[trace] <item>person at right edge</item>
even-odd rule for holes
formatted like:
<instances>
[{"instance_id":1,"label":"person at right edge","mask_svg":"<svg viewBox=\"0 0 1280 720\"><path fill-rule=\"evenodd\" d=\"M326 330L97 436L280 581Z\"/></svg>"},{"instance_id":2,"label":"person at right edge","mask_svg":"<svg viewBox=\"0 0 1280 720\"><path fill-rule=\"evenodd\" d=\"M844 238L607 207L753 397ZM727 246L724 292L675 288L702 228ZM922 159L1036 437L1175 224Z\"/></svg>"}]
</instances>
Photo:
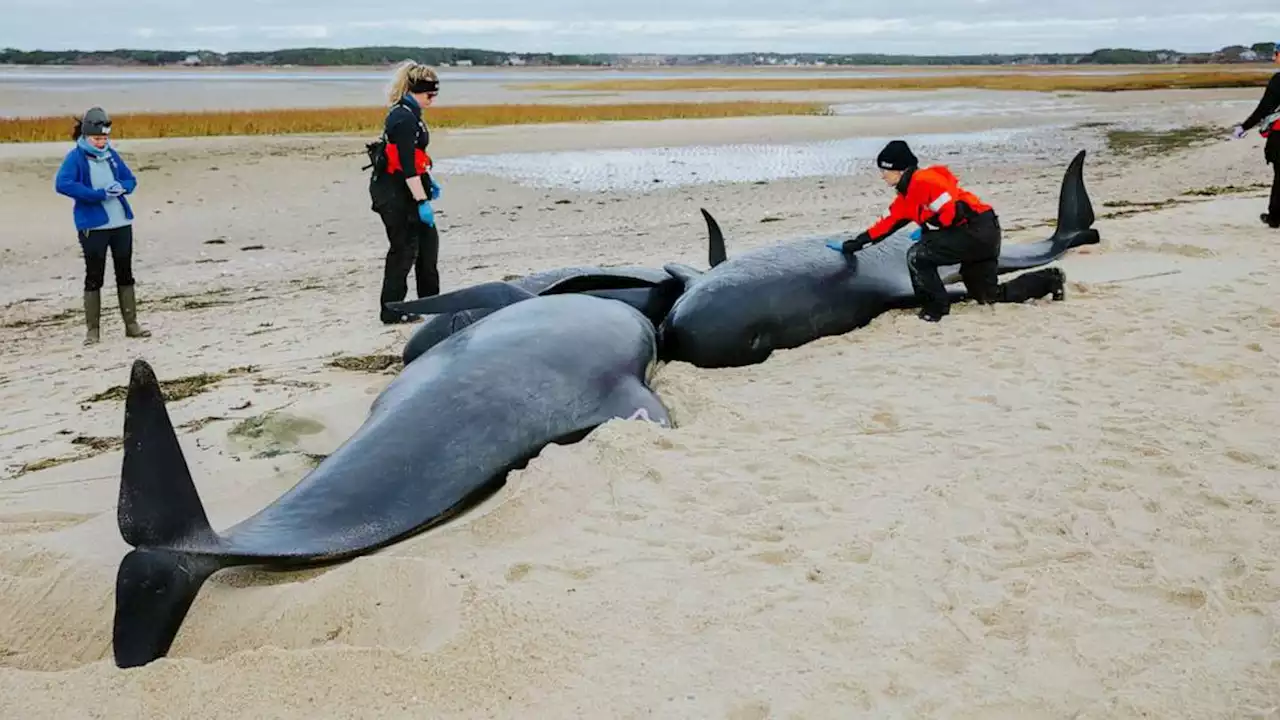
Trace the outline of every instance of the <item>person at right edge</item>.
<instances>
[{"instance_id":1,"label":"person at right edge","mask_svg":"<svg viewBox=\"0 0 1280 720\"><path fill-rule=\"evenodd\" d=\"M381 157L375 159L369 187L372 210L380 215L390 246L387 252L379 304L381 321L385 324L413 322L421 318L417 315L391 312L384 305L404 300L407 293L407 279L410 268L415 270L417 298L439 294L438 254L439 237L431 201L440 197L440 187L430 175L432 164L426 150L430 135L422 118L423 108L431 103L438 93L439 81L433 68L406 60L396 69L389 95L391 106L385 119Z\"/></svg>"},{"instance_id":2,"label":"person at right edge","mask_svg":"<svg viewBox=\"0 0 1280 720\"><path fill-rule=\"evenodd\" d=\"M1234 138L1240 139L1250 129L1258 125L1260 133L1266 140L1264 148L1264 158L1267 163L1272 165L1274 174L1269 203L1268 211L1260 215L1262 222L1274 229L1280 229L1280 131L1280 100L1280 72L1276 72L1270 79L1262 97L1251 115L1242 123L1233 129ZM1280 42L1276 42L1273 52L1273 61L1280 65Z\"/></svg>"},{"instance_id":3,"label":"person at right edge","mask_svg":"<svg viewBox=\"0 0 1280 720\"><path fill-rule=\"evenodd\" d=\"M972 193L960 187L957 179L944 164L920 168L916 157L904 140L893 140L878 154L877 161L883 180L897 191L887 215L856 237L843 243L840 251L847 256L862 248L883 240L912 221L921 226L921 237L907 252L906 260L914 290L922 305L919 318L935 323L950 313L950 300L939 274L938 267L958 263L968 297L981 304L1016 303L1052 294L1056 301L1064 297L1065 274L1058 268L1048 268L1026 273L1003 284L998 283L998 259L1002 242L1000 225L995 211Z\"/></svg>"}]
</instances>

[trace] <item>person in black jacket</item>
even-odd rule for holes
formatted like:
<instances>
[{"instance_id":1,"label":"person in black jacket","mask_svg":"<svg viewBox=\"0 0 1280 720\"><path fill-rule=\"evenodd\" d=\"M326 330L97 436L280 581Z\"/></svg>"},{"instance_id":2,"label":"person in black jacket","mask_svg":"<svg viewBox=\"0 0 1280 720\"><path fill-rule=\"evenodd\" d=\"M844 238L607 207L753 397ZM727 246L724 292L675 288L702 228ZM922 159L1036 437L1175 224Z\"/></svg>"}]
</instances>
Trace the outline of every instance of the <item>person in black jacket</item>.
<instances>
[{"instance_id":1,"label":"person in black jacket","mask_svg":"<svg viewBox=\"0 0 1280 720\"><path fill-rule=\"evenodd\" d=\"M1274 175L1268 210L1260 216L1262 221L1272 229L1280 229L1280 72L1276 72L1271 78L1262 97L1252 113L1244 122L1234 128L1234 136L1239 139L1251 128L1258 126L1260 132L1266 139L1264 157L1267 163L1272 165ZM1273 54L1273 61L1280 65L1280 42L1277 42Z\"/></svg>"},{"instance_id":2,"label":"person in black jacket","mask_svg":"<svg viewBox=\"0 0 1280 720\"><path fill-rule=\"evenodd\" d=\"M439 80L433 68L406 60L396 70L389 93L390 108L385 119L383 135L371 156L374 167L369 186L372 210L380 215L390 244L386 257L379 307L381 321L387 324L417 321L419 316L392 312L385 307L386 303L403 301L407 293L408 270L414 269L418 298L439 294L440 285L437 265L439 238L431 201L440 197L440 187L431 176L432 162L426 151L429 141L428 130L422 118L422 111L439 93Z\"/></svg>"}]
</instances>

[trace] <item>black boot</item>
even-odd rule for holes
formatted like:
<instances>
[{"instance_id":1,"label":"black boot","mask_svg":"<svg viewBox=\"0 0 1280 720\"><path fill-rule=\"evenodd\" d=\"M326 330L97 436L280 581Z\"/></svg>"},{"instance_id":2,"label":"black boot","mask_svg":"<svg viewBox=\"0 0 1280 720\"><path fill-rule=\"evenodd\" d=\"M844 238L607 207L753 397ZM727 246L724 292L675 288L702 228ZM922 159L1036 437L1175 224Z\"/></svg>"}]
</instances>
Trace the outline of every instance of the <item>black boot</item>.
<instances>
[{"instance_id":1,"label":"black boot","mask_svg":"<svg viewBox=\"0 0 1280 720\"><path fill-rule=\"evenodd\" d=\"M1023 274L1001 285L998 295L999 302L1018 303L1051 295L1053 300L1060 301L1065 298L1065 273L1059 268L1052 267Z\"/></svg>"},{"instance_id":2,"label":"black boot","mask_svg":"<svg viewBox=\"0 0 1280 720\"><path fill-rule=\"evenodd\" d=\"M1260 216L1261 221L1273 229L1280 229L1280 217L1272 219L1268 213L1262 213Z\"/></svg>"}]
</instances>

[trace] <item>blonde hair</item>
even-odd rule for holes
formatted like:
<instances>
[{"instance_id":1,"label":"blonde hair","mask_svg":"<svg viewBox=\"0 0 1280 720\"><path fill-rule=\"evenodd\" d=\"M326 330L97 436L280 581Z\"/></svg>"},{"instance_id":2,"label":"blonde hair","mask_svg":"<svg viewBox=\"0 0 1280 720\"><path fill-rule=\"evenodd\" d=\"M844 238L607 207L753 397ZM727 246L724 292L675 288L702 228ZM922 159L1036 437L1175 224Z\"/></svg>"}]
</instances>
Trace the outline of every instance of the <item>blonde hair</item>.
<instances>
[{"instance_id":1,"label":"blonde hair","mask_svg":"<svg viewBox=\"0 0 1280 720\"><path fill-rule=\"evenodd\" d=\"M392 80L388 88L388 96L389 104L393 105L403 97L413 83L426 80L438 81L438 77L434 69L430 67L411 60L405 60L398 65L393 75Z\"/></svg>"}]
</instances>

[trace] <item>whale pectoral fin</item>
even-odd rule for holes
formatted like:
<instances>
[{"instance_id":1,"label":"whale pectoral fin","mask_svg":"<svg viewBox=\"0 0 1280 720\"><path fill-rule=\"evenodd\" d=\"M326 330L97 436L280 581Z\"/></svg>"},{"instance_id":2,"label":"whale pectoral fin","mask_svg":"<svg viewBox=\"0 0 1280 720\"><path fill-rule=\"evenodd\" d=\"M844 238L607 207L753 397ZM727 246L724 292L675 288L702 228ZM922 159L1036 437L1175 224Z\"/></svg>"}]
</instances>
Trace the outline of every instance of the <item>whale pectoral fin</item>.
<instances>
[{"instance_id":1,"label":"whale pectoral fin","mask_svg":"<svg viewBox=\"0 0 1280 720\"><path fill-rule=\"evenodd\" d=\"M450 313L479 308L496 309L535 297L532 293L506 282L493 281L439 295L402 302L386 303L385 308L394 311L426 315Z\"/></svg>"},{"instance_id":2,"label":"whale pectoral fin","mask_svg":"<svg viewBox=\"0 0 1280 720\"><path fill-rule=\"evenodd\" d=\"M724 237L718 223L706 209L700 208L708 229L708 257L709 267L715 267L727 259Z\"/></svg>"},{"instance_id":3,"label":"whale pectoral fin","mask_svg":"<svg viewBox=\"0 0 1280 720\"><path fill-rule=\"evenodd\" d=\"M680 281L686 289L696 282L697 278L703 274L702 272L685 264L675 263L663 264L663 269L673 277Z\"/></svg>"},{"instance_id":4,"label":"whale pectoral fin","mask_svg":"<svg viewBox=\"0 0 1280 720\"><path fill-rule=\"evenodd\" d=\"M642 382L633 378L622 383L601 405L603 416L600 420L601 424L611 419L638 420L652 422L667 428L673 427L669 412L658 396Z\"/></svg>"}]
</instances>

